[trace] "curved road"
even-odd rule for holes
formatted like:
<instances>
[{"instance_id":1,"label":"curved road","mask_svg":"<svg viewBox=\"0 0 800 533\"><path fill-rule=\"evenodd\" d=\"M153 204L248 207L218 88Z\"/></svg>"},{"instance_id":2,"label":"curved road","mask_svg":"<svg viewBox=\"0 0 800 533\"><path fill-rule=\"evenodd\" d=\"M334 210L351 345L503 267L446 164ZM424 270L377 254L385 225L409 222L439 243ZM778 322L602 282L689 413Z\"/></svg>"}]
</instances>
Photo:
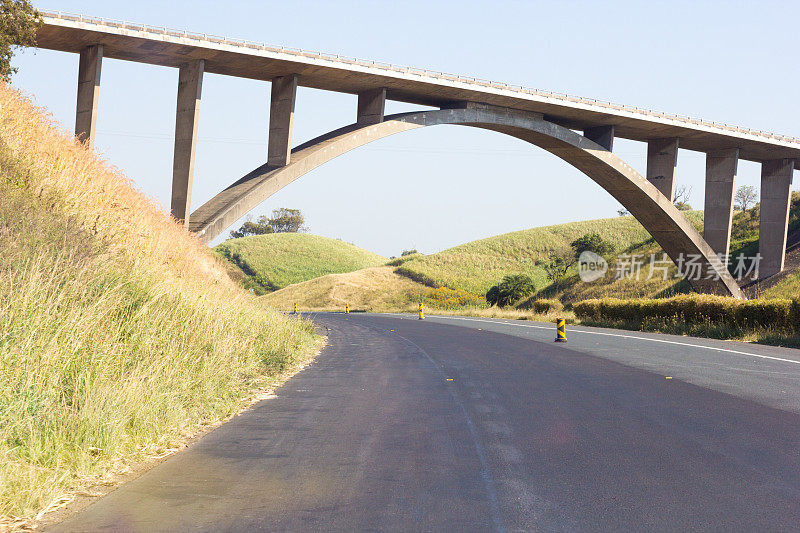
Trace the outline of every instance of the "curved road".
<instances>
[{"instance_id":1,"label":"curved road","mask_svg":"<svg viewBox=\"0 0 800 533\"><path fill-rule=\"evenodd\" d=\"M285 384L274 399L264 400L181 452L54 527L51 531L170 531L181 530L224 531L397 531L664 530L761 531L796 530L800 521L800 351L727 342L592 328L568 328L569 343L555 345L553 324L434 316L421 322L408 315L350 314L315 314L314 321L329 333L329 344L315 363Z\"/></svg>"}]
</instances>

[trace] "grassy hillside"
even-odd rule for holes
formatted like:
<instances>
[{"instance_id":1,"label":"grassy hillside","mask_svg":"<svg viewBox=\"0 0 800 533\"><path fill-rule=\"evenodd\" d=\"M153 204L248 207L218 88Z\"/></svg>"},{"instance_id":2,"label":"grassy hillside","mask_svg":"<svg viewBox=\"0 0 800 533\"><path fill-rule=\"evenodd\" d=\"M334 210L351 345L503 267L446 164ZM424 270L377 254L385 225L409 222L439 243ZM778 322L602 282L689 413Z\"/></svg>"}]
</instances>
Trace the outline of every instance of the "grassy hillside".
<instances>
[{"instance_id":1,"label":"grassy hillside","mask_svg":"<svg viewBox=\"0 0 800 533\"><path fill-rule=\"evenodd\" d=\"M619 251L651 237L633 217L619 217L614 218L576 222L513 232L467 243L432 255L417 255L401 260L400 273L435 286L445 286L482 295L494 284L507 274L524 273L532 276L538 288L548 284L545 272L541 265L552 251L569 248L569 243L587 233L598 232Z\"/></svg>"},{"instance_id":2,"label":"grassy hillside","mask_svg":"<svg viewBox=\"0 0 800 533\"><path fill-rule=\"evenodd\" d=\"M291 310L294 304L298 305L301 311L311 309L344 310L346 303L353 310L385 311L410 310L431 289L409 279L394 273L393 268L384 266L370 268L343 274L331 274L296 284L262 296L261 300L270 306L278 309Z\"/></svg>"},{"instance_id":3,"label":"grassy hillside","mask_svg":"<svg viewBox=\"0 0 800 533\"><path fill-rule=\"evenodd\" d=\"M218 246L213 250L237 267L247 276L246 286L253 288L260 294L329 274L344 273L385 264L387 259L351 244L335 239L299 233L279 233L228 240Z\"/></svg>"},{"instance_id":4,"label":"grassy hillside","mask_svg":"<svg viewBox=\"0 0 800 533\"><path fill-rule=\"evenodd\" d=\"M17 92L0 83L0 431L0 528L16 525L57 501L68 501L70 492L82 489L128 463L165 450L201 426L226 417L245 404L250 395L311 351L316 340L308 324L288 319L268 309L229 279L221 262L141 194L133 190L129 181L57 128L44 113Z\"/></svg>"},{"instance_id":5,"label":"grassy hillside","mask_svg":"<svg viewBox=\"0 0 800 533\"><path fill-rule=\"evenodd\" d=\"M627 278L617 279L615 275L619 253L609 259L609 271L605 277L592 283L584 283L580 281L574 268L569 277L563 281L560 287L546 287L535 297L556 297L568 305L582 300L611 297L618 298L662 298L692 292L688 282L674 278L678 268L673 264L669 269L669 278L665 281L659 272L649 280L649 266L642 269L640 279ZM735 266L735 258L740 254L750 257L758 253L758 227L759 213L758 206L745 212L738 211L734 215L730 253L732 260L730 267L732 274ZM800 292L800 270L795 270L781 275L780 280L774 284L760 282L744 289L749 297L774 298L795 298ZM635 254L648 258L652 253L660 257L664 252L651 238L620 252L631 255ZM791 233L800 230L800 193L794 192L792 200L789 227ZM685 214L702 233L702 211L687 212ZM787 270L798 267L790 259L790 254L787 258ZM800 255L799 249L795 254Z\"/></svg>"}]
</instances>

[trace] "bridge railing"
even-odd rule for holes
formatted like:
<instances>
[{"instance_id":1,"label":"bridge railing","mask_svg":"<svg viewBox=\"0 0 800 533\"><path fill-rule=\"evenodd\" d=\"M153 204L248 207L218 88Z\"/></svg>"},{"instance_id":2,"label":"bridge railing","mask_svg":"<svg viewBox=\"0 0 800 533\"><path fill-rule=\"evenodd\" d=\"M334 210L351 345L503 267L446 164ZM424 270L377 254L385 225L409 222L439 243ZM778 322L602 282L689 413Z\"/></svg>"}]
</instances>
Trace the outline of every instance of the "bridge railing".
<instances>
[{"instance_id":1,"label":"bridge railing","mask_svg":"<svg viewBox=\"0 0 800 533\"><path fill-rule=\"evenodd\" d=\"M461 76L428 69L396 65L384 62L362 59L330 53L310 51L291 47L277 46L246 40L157 26L130 23L125 21L95 17L88 17L78 14L62 12L42 12L42 17L105 26L121 29L213 43L324 60L355 66L380 69L410 75L465 84L571 102L592 107L597 107L674 121L705 127L800 144L800 138L713 121L683 115L666 113L634 106L625 105L598 99L581 97L559 92L530 88L520 85L515 85L472 77Z\"/></svg>"}]
</instances>

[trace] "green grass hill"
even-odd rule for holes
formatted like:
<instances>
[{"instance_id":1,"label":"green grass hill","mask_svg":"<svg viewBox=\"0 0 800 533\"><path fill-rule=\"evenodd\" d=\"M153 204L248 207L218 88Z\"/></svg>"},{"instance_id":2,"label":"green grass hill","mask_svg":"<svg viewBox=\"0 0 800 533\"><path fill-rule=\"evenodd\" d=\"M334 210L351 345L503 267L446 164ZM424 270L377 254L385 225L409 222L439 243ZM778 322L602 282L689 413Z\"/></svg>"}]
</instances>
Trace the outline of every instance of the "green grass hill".
<instances>
[{"instance_id":1,"label":"green grass hill","mask_svg":"<svg viewBox=\"0 0 800 533\"><path fill-rule=\"evenodd\" d=\"M622 298L659 298L692 292L688 282L674 278L678 268L672 263L666 282L661 275L650 276L649 266L643 267L639 279L628 277L617 279L617 265L621 254L649 257L652 253L660 257L663 251L651 237L619 251L609 257L609 271L605 277L592 283L581 283L575 267L558 286L544 286L534 298L557 298L566 304L572 304L582 300L607 297ZM787 252L786 271L766 281L743 285L746 295L751 298L796 298L800 287L800 250L796 243ZM733 215L730 255L733 262L740 253L750 257L758 253L758 232L759 205L746 211L738 211ZM800 237L800 192L794 192L792 199L789 224L790 245ZM702 210L684 213L702 233ZM730 268L733 274L735 262Z\"/></svg>"},{"instance_id":2,"label":"green grass hill","mask_svg":"<svg viewBox=\"0 0 800 533\"><path fill-rule=\"evenodd\" d=\"M430 255L412 255L394 261L399 273L430 286L444 286L481 295L508 274L522 273L531 276L539 289L548 283L543 265L551 252L567 249L572 241L588 233L597 232L607 241L613 244L616 250L622 250L651 237L633 217L617 217L606 219L583 221L530 229L499 235L467 243Z\"/></svg>"},{"instance_id":3,"label":"green grass hill","mask_svg":"<svg viewBox=\"0 0 800 533\"><path fill-rule=\"evenodd\" d=\"M215 252L236 266L245 276L245 286L261 294L329 274L345 273L385 264L387 259L351 244L335 239L301 233L276 233L228 240L214 248Z\"/></svg>"}]
</instances>

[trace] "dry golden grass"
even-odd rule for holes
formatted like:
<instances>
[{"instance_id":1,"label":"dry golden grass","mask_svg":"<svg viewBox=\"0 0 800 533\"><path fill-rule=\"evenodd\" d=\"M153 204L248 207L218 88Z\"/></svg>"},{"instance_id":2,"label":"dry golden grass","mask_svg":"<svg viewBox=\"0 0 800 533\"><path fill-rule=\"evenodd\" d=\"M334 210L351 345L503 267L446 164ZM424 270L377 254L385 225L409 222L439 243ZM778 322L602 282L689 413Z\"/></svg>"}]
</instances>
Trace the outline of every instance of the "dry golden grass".
<instances>
[{"instance_id":1,"label":"dry golden grass","mask_svg":"<svg viewBox=\"0 0 800 533\"><path fill-rule=\"evenodd\" d=\"M462 316L473 317L494 318L548 322L555 322L556 319L561 318L565 319L569 323L576 323L574 312L568 310L556 311L545 313L538 313L528 310L520 310L509 308L503 309L495 307L487 308L474 308L466 308L450 310L434 309L436 310L426 310L426 315Z\"/></svg>"},{"instance_id":2,"label":"dry golden grass","mask_svg":"<svg viewBox=\"0 0 800 533\"><path fill-rule=\"evenodd\" d=\"M411 310L430 289L393 272L393 267L384 267L369 268L342 274L331 274L293 285L263 296L259 298L268 305L277 309L292 310L295 302L301 310L344 310L346 303L353 310L378 311L390 311Z\"/></svg>"},{"instance_id":3,"label":"dry golden grass","mask_svg":"<svg viewBox=\"0 0 800 533\"><path fill-rule=\"evenodd\" d=\"M102 238L109 246L109 254L133 251L142 258L159 258L164 267L164 272L172 277L200 277L213 283L233 286L216 259L196 240L188 236L183 228L162 212L152 200L133 188L133 184L127 177L63 132L53 121L45 109L35 107L19 92L2 83L0 87L0 141L12 154L19 171L16 185L22 186L41 199L58 203L62 214L77 224Z\"/></svg>"},{"instance_id":4,"label":"dry golden grass","mask_svg":"<svg viewBox=\"0 0 800 533\"><path fill-rule=\"evenodd\" d=\"M254 391L270 383L316 345L310 324L287 319L262 305L228 278L224 266L211 252L131 186L128 179L57 128L49 117L16 90L0 84L0 359L0 528L23 524L47 508L69 499L69 495L144 457L171 448L198 428L226 417L246 404Z\"/></svg>"}]
</instances>

